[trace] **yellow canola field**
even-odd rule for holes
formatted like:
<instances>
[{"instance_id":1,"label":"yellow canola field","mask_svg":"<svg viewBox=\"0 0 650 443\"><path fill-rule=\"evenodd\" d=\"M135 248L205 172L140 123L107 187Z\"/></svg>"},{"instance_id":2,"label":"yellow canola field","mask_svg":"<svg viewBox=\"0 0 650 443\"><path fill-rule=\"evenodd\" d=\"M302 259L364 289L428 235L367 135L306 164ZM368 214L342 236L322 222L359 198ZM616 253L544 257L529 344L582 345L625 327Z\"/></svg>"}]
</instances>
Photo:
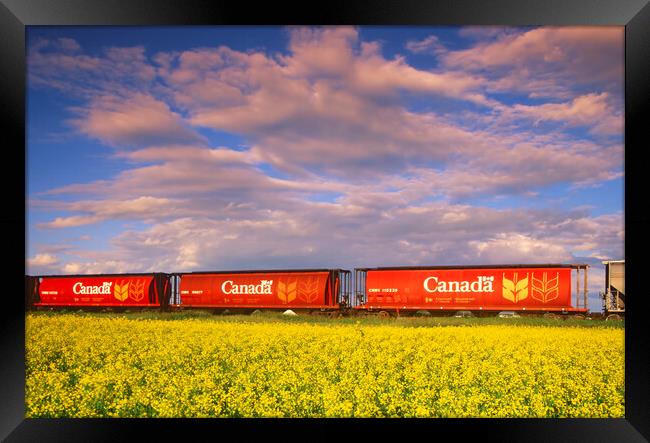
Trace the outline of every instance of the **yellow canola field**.
<instances>
[{"instance_id":1,"label":"yellow canola field","mask_svg":"<svg viewBox=\"0 0 650 443\"><path fill-rule=\"evenodd\" d=\"M28 316L26 326L26 417L624 417L624 329L500 325L428 327L405 327L393 324L379 325L260 322L226 322L192 319L171 321L112 317Z\"/></svg>"}]
</instances>

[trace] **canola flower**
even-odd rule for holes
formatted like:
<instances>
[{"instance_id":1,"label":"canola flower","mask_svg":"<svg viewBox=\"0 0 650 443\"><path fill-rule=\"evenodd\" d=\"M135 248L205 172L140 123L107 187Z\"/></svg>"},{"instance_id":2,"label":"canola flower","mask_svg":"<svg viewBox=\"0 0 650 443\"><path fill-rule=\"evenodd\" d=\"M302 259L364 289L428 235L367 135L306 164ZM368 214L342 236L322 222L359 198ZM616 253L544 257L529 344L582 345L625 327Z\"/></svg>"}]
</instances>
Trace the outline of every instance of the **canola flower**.
<instances>
[{"instance_id":1,"label":"canola flower","mask_svg":"<svg viewBox=\"0 0 650 443\"><path fill-rule=\"evenodd\" d=\"M375 325L204 321L200 319L166 320L65 315L41 316L29 314L26 323L26 417L618 417L624 417L624 333L622 329L497 325L405 328L395 324Z\"/></svg>"}]
</instances>

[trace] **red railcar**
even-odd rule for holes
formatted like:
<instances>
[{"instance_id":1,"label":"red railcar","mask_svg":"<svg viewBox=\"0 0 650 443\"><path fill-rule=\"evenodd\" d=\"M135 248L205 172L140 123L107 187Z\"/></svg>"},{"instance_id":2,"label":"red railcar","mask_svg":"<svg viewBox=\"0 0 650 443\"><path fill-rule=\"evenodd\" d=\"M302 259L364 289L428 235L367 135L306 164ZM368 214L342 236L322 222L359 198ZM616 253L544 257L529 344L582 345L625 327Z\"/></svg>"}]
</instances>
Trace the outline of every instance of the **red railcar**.
<instances>
[{"instance_id":1,"label":"red railcar","mask_svg":"<svg viewBox=\"0 0 650 443\"><path fill-rule=\"evenodd\" d=\"M211 272L198 272L174 274L173 282L174 286L171 307L225 309L294 309L307 310L337 309L348 305L351 271L338 269L318 269L314 270L266 270Z\"/></svg>"},{"instance_id":2,"label":"red railcar","mask_svg":"<svg viewBox=\"0 0 650 443\"><path fill-rule=\"evenodd\" d=\"M456 310L483 311L523 311L543 313L550 312L587 312L587 264L531 264L527 265L462 266L370 268L355 269L355 309L361 310L400 311L433 311ZM576 277L575 305L572 305L572 276ZM583 271L584 287L580 292L580 271Z\"/></svg>"},{"instance_id":3,"label":"red railcar","mask_svg":"<svg viewBox=\"0 0 650 443\"><path fill-rule=\"evenodd\" d=\"M108 274L28 277L26 284L27 300L27 306L44 307L158 307L166 308L171 292L169 275L160 273L142 274Z\"/></svg>"}]
</instances>

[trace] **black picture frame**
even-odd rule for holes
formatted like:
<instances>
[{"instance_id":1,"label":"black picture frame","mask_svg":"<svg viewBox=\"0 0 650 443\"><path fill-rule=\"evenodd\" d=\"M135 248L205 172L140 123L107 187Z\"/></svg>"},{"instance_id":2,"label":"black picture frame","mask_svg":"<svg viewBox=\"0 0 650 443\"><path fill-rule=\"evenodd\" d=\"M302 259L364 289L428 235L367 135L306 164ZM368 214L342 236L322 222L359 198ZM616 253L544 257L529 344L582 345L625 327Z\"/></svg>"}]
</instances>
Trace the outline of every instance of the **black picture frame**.
<instances>
[{"instance_id":1,"label":"black picture frame","mask_svg":"<svg viewBox=\"0 0 650 443\"><path fill-rule=\"evenodd\" d=\"M133 436L132 432L143 433L148 440L163 437L173 430L182 433L183 437L200 432L207 438L268 439L272 437L324 439L343 433L354 438L385 436L387 430L414 437L421 433L432 438L445 430L460 440L469 433L480 432L481 441L548 441L633 442L650 440L650 397L647 304L643 299L643 273L650 221L643 198L648 180L643 155L647 142L645 116L648 108L650 69L650 7L647 0L495 0L488 2L477 0L452 0L425 2L420 0L330 1L315 5L308 2L281 6L274 1L252 5L236 2L189 0L0 0L0 94L4 111L3 138L14 142L5 144L3 174L3 209L0 220L4 229L5 282L0 333L2 352L0 360L0 438L9 442L28 441L122 441ZM622 25L626 26L625 59L625 248L628 292L633 295L627 304L625 335L626 419L546 419L362 420L221 420L149 420L139 419L119 420L97 419L48 420L24 418L25 344L24 328L25 220L25 90L26 84L25 27L32 25L233 25L238 24L452 25Z\"/></svg>"}]
</instances>

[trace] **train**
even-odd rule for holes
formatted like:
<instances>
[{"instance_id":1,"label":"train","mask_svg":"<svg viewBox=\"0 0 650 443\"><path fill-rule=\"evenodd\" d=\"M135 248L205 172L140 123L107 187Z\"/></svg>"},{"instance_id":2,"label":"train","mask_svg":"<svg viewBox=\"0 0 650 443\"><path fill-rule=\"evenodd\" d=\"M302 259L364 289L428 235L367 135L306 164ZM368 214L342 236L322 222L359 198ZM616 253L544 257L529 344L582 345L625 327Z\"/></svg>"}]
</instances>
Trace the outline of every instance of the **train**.
<instances>
[{"instance_id":1,"label":"train","mask_svg":"<svg viewBox=\"0 0 650 443\"><path fill-rule=\"evenodd\" d=\"M343 269L299 269L150 273L61 275L26 276L26 309L106 309L110 310L143 309L159 309L163 311L190 309L207 309L217 313L249 313L259 310L305 312L313 314L345 315L374 314L381 316L420 315L450 315L460 311L482 316L493 315L504 311L522 314L552 316L562 314L583 317L588 313L587 298L587 264L509 264L504 265L389 267L355 268L353 272Z\"/></svg>"}]
</instances>

